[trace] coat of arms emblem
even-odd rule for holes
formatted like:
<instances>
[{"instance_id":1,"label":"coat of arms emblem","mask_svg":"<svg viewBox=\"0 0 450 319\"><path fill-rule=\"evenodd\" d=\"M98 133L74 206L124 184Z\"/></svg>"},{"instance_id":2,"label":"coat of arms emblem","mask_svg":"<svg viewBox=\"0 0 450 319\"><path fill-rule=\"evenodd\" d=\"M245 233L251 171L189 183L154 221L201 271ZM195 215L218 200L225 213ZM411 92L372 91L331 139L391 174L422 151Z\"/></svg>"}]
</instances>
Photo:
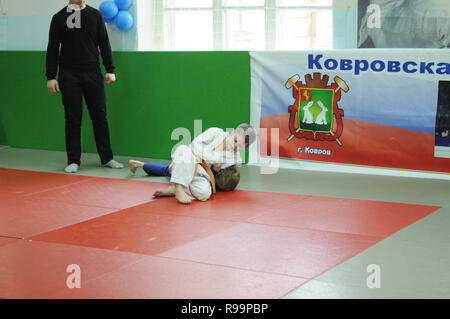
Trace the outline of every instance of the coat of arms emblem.
<instances>
[{"instance_id":1,"label":"coat of arms emblem","mask_svg":"<svg viewBox=\"0 0 450 319\"><path fill-rule=\"evenodd\" d=\"M325 74L322 78L320 73L314 73L313 77L309 74L305 75L306 84L301 83L299 75L295 75L287 80L286 85L287 89L293 88L293 96L296 102L289 107L290 118L289 121L289 127L291 135L288 139L288 142L295 137L323 141L336 141L339 146L343 146L340 140L343 130L343 121L344 111L338 107L337 103L341 98L341 92L348 92L349 88L345 81L336 75L334 78L334 83L328 85L329 76Z\"/></svg>"}]
</instances>

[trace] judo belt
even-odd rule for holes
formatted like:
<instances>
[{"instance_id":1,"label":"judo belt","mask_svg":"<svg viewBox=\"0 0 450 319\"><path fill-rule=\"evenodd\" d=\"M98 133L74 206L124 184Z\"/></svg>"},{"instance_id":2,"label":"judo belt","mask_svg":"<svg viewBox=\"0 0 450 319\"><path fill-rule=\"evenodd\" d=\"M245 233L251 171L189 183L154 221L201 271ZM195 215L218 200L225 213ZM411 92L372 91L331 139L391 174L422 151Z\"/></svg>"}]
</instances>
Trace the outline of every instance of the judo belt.
<instances>
[{"instance_id":1,"label":"judo belt","mask_svg":"<svg viewBox=\"0 0 450 319\"><path fill-rule=\"evenodd\" d=\"M212 189L212 193L214 194L216 193L215 178L213 173L211 169L206 163L202 162L200 163L196 163L195 167L194 176L194 178L196 174L198 169L198 166L201 165L207 173L210 178ZM200 201L205 201L208 199L200 199L196 197L191 188L191 185L189 185L189 190L192 196L196 199Z\"/></svg>"}]
</instances>

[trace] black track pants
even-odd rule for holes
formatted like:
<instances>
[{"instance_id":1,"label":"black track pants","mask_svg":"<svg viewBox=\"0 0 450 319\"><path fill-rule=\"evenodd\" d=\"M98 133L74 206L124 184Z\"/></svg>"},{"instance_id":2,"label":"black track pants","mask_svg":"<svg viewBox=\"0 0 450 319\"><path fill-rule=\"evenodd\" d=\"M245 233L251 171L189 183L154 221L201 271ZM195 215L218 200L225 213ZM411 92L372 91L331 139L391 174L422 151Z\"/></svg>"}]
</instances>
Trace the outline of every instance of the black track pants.
<instances>
[{"instance_id":1,"label":"black track pants","mask_svg":"<svg viewBox=\"0 0 450 319\"><path fill-rule=\"evenodd\" d=\"M113 158L113 154L111 149L109 129L106 111L106 99L104 83L104 79L100 71L81 72L64 69L61 69L59 75L59 84L61 92L63 104L65 109L65 130L66 148L68 160L68 164L76 163L80 166L81 150L81 132L82 110L82 99L84 96L93 126L96 145L103 166Z\"/></svg>"}]
</instances>

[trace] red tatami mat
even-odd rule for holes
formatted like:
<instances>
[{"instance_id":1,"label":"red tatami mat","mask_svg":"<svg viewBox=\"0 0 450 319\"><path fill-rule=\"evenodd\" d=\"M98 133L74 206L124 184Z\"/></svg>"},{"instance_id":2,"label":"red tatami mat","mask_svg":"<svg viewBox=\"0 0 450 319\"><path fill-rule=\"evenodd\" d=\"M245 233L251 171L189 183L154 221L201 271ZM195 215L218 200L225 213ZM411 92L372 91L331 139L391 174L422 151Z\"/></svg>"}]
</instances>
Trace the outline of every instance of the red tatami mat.
<instances>
[{"instance_id":1,"label":"red tatami mat","mask_svg":"<svg viewBox=\"0 0 450 319\"><path fill-rule=\"evenodd\" d=\"M227 193L218 193L214 199L205 203L195 202L188 206L179 204L172 198L158 199L152 202L34 237L33 239L54 242L162 256L204 263L272 273L311 278L359 253L392 233L433 212L437 207L409 205L391 203L273 193L236 191Z\"/></svg>"},{"instance_id":2,"label":"red tatami mat","mask_svg":"<svg viewBox=\"0 0 450 319\"><path fill-rule=\"evenodd\" d=\"M24 238L53 230L111 213L120 209L148 202L152 200L153 189L157 188L161 184L153 183L132 181L61 174L5 169L0 169L0 236L6 236Z\"/></svg>"},{"instance_id":3,"label":"red tatami mat","mask_svg":"<svg viewBox=\"0 0 450 319\"><path fill-rule=\"evenodd\" d=\"M67 273L67 266L74 264L78 265L81 271L80 275L82 285L92 279L136 262L145 256L141 255L89 248L23 240L20 240L14 243L8 244L0 247L0 298L31 298L35 299L44 298L50 298L52 294L68 289L66 282L71 273Z\"/></svg>"},{"instance_id":4,"label":"red tatami mat","mask_svg":"<svg viewBox=\"0 0 450 319\"><path fill-rule=\"evenodd\" d=\"M352 257L378 242L382 238L377 238L364 236L311 230L286 228L253 224L241 224L232 228L216 234L206 239L196 241L160 254L162 256L211 264L220 265L265 272L308 278L312 278Z\"/></svg>"},{"instance_id":5,"label":"red tatami mat","mask_svg":"<svg viewBox=\"0 0 450 319\"><path fill-rule=\"evenodd\" d=\"M288 292L294 289L307 281L306 279L264 273L219 266L175 260L165 258L148 256L136 263L90 281L79 289L64 289L51 297L56 298L114 299L131 298L198 299L264 299L281 298Z\"/></svg>"},{"instance_id":6,"label":"red tatami mat","mask_svg":"<svg viewBox=\"0 0 450 319\"><path fill-rule=\"evenodd\" d=\"M150 204L142 205L138 209L142 212L165 214L241 222L264 224L275 226L310 229L381 237L385 237L437 210L438 206L429 206L375 201L292 194L287 194L237 190L232 192L219 193L210 200L204 203L198 203L185 207L180 206L177 202L171 199L158 199Z\"/></svg>"},{"instance_id":7,"label":"red tatami mat","mask_svg":"<svg viewBox=\"0 0 450 319\"><path fill-rule=\"evenodd\" d=\"M379 241L435 211L438 207L264 192L240 191L216 194L210 201L181 205L174 198L150 199L154 189L165 184L91 177L69 185L59 184L57 188L23 195L23 210L14 207L11 193L8 210L0 213L10 223L2 231L18 234L42 233L32 237L33 242L23 241L0 245L0 259L8 262L0 264L0 297L19 296L97 298L194 298L198 297L227 298L279 298L306 281L328 270L361 252ZM85 289L67 291L61 278L61 267L64 276L65 267L83 256L81 261L91 274L83 280ZM57 217L62 203L67 203L66 212ZM92 207L113 209L110 211L90 211ZM117 267L108 267L109 258L113 259ZM32 222L25 222L26 218L35 218L36 228ZM18 214L17 225L9 219ZM20 190L19 183L11 181L15 188ZM21 271L28 272L28 276L20 277ZM41 176L44 185L48 173ZM39 221L39 214L49 222ZM79 220L71 219L69 215L76 215ZM135 263L137 256L144 258ZM47 276L50 283L44 284Z\"/></svg>"},{"instance_id":8,"label":"red tatami mat","mask_svg":"<svg viewBox=\"0 0 450 319\"><path fill-rule=\"evenodd\" d=\"M105 178L90 178L84 182L66 186L55 189L33 194L24 197L29 200L48 200L66 203L111 208L125 208L130 207L151 201L153 193L156 188L161 187L161 183L155 183Z\"/></svg>"},{"instance_id":9,"label":"red tatami mat","mask_svg":"<svg viewBox=\"0 0 450 319\"><path fill-rule=\"evenodd\" d=\"M0 246L6 245L18 240L19 240L19 239L4 237L0 237Z\"/></svg>"},{"instance_id":10,"label":"red tatami mat","mask_svg":"<svg viewBox=\"0 0 450 319\"><path fill-rule=\"evenodd\" d=\"M0 168L0 197L15 196L19 197L32 194L55 189L62 186L72 185L78 183L88 181L91 177L73 175L39 172Z\"/></svg>"},{"instance_id":11,"label":"red tatami mat","mask_svg":"<svg viewBox=\"0 0 450 319\"><path fill-rule=\"evenodd\" d=\"M0 207L0 236L6 236L24 238L57 229L114 212L116 209L97 207L75 205L62 202L47 200L31 200L13 197L6 199L2 199Z\"/></svg>"},{"instance_id":12,"label":"red tatami mat","mask_svg":"<svg viewBox=\"0 0 450 319\"><path fill-rule=\"evenodd\" d=\"M318 196L311 196L302 200L294 195L287 195L292 200L284 201L282 205L283 209L275 208L264 210L259 215L252 219L252 222L264 224L298 228L303 228L336 232L371 236L386 237L415 222L432 213L441 207L429 206L362 200L333 198Z\"/></svg>"},{"instance_id":13,"label":"red tatami mat","mask_svg":"<svg viewBox=\"0 0 450 319\"><path fill-rule=\"evenodd\" d=\"M221 232L228 228L235 226L238 223L197 218L149 213L140 209L144 205L127 209L58 230L39 235L32 238L34 240L85 246L153 255L184 245L189 242L199 240Z\"/></svg>"}]
</instances>

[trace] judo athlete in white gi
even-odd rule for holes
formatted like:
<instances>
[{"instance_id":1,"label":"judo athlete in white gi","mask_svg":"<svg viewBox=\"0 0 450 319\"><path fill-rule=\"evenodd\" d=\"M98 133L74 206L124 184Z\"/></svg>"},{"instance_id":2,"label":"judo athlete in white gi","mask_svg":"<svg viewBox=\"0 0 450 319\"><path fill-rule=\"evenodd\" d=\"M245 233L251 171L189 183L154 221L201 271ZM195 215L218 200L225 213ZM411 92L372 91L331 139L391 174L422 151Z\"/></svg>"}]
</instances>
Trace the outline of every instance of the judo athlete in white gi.
<instances>
[{"instance_id":1,"label":"judo athlete in white gi","mask_svg":"<svg viewBox=\"0 0 450 319\"><path fill-rule=\"evenodd\" d=\"M214 174L211 169L212 168L216 173L233 165L239 166L243 163L239 151L249 147L256 139L256 133L254 129L247 124L242 124L230 133L228 133L219 128L210 128L193 140L190 146L185 145L181 145L172 153L172 164L150 163L144 163L133 160L129 161L130 169L133 173L140 167L144 169L149 175L170 176L170 187L163 189L157 189L154 194L155 197L174 196L180 203L189 204L194 199L202 201L208 200L215 191Z\"/></svg>"}]
</instances>

